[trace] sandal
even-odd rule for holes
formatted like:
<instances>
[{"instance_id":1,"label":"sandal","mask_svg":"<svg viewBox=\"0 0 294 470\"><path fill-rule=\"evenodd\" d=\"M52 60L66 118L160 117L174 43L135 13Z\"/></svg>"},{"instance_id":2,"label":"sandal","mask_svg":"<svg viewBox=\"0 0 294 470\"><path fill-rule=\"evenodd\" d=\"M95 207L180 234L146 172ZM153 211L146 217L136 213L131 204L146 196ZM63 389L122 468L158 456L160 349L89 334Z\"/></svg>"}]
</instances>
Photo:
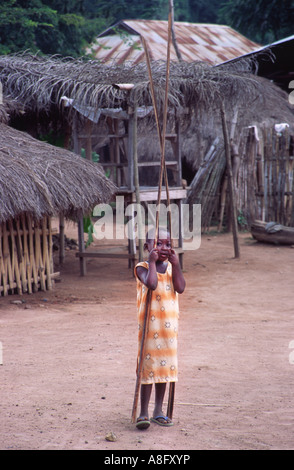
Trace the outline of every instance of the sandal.
<instances>
[{"instance_id":1,"label":"sandal","mask_svg":"<svg viewBox=\"0 0 294 470\"><path fill-rule=\"evenodd\" d=\"M170 427L168 426L173 426L174 423L167 417L166 417L159 415L159 416L151 418L151 421L161 426Z\"/></svg>"},{"instance_id":2,"label":"sandal","mask_svg":"<svg viewBox=\"0 0 294 470\"><path fill-rule=\"evenodd\" d=\"M149 428L150 424L150 420L146 417L141 417L143 418L138 418L136 422L136 427L139 429L145 429Z\"/></svg>"}]
</instances>

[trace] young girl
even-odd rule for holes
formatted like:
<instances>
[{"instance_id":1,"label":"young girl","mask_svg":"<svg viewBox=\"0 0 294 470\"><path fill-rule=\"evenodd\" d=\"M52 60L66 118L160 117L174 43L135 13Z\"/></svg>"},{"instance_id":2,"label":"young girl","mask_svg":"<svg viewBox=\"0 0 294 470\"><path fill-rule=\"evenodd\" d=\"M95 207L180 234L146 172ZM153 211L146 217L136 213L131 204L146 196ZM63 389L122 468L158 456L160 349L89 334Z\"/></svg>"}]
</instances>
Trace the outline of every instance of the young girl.
<instances>
[{"instance_id":1,"label":"young girl","mask_svg":"<svg viewBox=\"0 0 294 470\"><path fill-rule=\"evenodd\" d=\"M154 230L147 235L144 247L149 253L149 261L138 263L135 268L135 274L137 281L137 300L139 331L139 352L140 348L146 307L146 300L148 289L152 290L149 320L147 327L146 348L144 353L141 386L141 411L136 423L137 428L146 430L150 425L148 408L153 382L155 386L155 407L151 421L163 426L169 426L173 425L172 421L163 413L162 408L167 382L177 382L177 343L179 310L178 303L178 295L184 292L185 282L176 253L171 247L170 233L163 229L159 229L156 248L154 245Z\"/></svg>"}]
</instances>

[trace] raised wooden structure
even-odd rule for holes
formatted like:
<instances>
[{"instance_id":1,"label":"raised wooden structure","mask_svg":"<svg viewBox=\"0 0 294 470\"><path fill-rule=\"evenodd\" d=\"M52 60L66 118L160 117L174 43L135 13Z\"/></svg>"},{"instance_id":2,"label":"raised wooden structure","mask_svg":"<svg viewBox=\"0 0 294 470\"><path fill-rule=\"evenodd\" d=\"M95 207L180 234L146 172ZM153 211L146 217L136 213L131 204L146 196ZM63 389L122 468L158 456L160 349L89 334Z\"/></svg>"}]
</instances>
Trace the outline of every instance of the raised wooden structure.
<instances>
[{"instance_id":1,"label":"raised wooden structure","mask_svg":"<svg viewBox=\"0 0 294 470\"><path fill-rule=\"evenodd\" d=\"M137 136L138 114L130 107L123 119L115 117L115 111L113 117L108 119L111 132L108 136L110 140L109 151L110 161L98 161L108 173L111 180L118 188L117 194L124 197L125 206L137 202L139 192L140 203L145 204L157 201L158 189L158 180L154 178L154 186L141 186L139 179L139 169L146 167L153 168L160 167L160 153L157 160L151 161L138 161L137 150ZM179 227L181 227L181 203L187 197L186 190L182 186L182 167L181 160L180 131L179 124L176 124L174 133L166 135L166 140L170 142L175 157L166 163L167 168L172 171L173 176L176 186L169 188L169 194L170 202L178 205L179 211ZM128 243L128 253L112 251L114 250L101 251L85 250L82 217L79 222L79 250L76 255L80 260L80 272L82 276L86 274L86 258L123 258L128 259L130 269L134 266L136 259L142 258L140 247L138 252L136 240L129 236ZM80 153L82 146L86 151L86 158L90 160L92 156L92 139L99 137L95 132L95 128L89 120L80 132L74 127L74 143L76 153ZM180 234L177 250L182 265L183 263L183 241ZM163 187L161 202L167 201L166 192ZM127 130L121 133L121 129Z\"/></svg>"}]
</instances>

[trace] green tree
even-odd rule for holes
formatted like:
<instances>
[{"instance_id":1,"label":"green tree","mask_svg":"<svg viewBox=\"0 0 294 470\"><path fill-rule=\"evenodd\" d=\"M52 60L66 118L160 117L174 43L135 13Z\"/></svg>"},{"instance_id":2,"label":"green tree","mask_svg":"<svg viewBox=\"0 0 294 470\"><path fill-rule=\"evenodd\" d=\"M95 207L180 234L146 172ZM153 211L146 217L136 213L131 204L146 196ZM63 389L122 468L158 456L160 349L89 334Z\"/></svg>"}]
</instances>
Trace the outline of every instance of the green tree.
<instances>
[{"instance_id":1,"label":"green tree","mask_svg":"<svg viewBox=\"0 0 294 470\"><path fill-rule=\"evenodd\" d=\"M218 9L220 5L219 0L175 0L175 17L176 19L182 10L183 16L179 16L179 21L186 21L196 23L217 23Z\"/></svg>"},{"instance_id":2,"label":"green tree","mask_svg":"<svg viewBox=\"0 0 294 470\"><path fill-rule=\"evenodd\" d=\"M269 43L293 34L294 14L294 0L260 0L230 0L223 3L222 7L219 11L218 20L230 25L251 39L263 44Z\"/></svg>"},{"instance_id":3,"label":"green tree","mask_svg":"<svg viewBox=\"0 0 294 470\"><path fill-rule=\"evenodd\" d=\"M27 50L40 51L46 54L53 54L70 55L74 57L83 55L85 47L102 31L115 22L124 19L155 19L166 20L168 16L169 0L100 0L1 0L0 7L0 54ZM230 25L246 36L260 43L268 43L286 36L293 34L294 12L294 0L238 0L174 0L174 17L176 21L184 21L198 23L221 23Z\"/></svg>"},{"instance_id":4,"label":"green tree","mask_svg":"<svg viewBox=\"0 0 294 470\"><path fill-rule=\"evenodd\" d=\"M98 17L93 16L87 8L86 2L82 0L1 0L0 11L0 53L2 54L20 51L28 49L33 52L38 51L48 54L56 54L78 56L83 54L83 47L95 37L98 31L106 27L106 22Z\"/></svg>"},{"instance_id":5,"label":"green tree","mask_svg":"<svg viewBox=\"0 0 294 470\"><path fill-rule=\"evenodd\" d=\"M167 17L169 5L168 4L168 0L145 0L138 2L138 0L117 0L113 2L106 0L96 0L97 10L96 8L96 13L102 17L111 19L111 22L123 19L166 19Z\"/></svg>"},{"instance_id":6,"label":"green tree","mask_svg":"<svg viewBox=\"0 0 294 470\"><path fill-rule=\"evenodd\" d=\"M38 0L30 1L28 6L24 8L24 2L15 0L2 0L0 7L0 53L14 52L30 48L36 49L35 44L35 32L38 27L42 27L45 29L52 30L55 26L57 21L56 12L46 6L42 5Z\"/></svg>"}]
</instances>

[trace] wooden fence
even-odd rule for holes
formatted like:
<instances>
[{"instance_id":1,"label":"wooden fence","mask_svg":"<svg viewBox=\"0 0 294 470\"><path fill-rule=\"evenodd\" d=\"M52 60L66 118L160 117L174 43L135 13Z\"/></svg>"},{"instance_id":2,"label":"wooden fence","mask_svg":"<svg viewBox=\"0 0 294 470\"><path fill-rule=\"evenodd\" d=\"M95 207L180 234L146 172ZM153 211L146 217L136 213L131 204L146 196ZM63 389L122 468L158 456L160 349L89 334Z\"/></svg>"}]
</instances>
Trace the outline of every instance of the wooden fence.
<instances>
[{"instance_id":1,"label":"wooden fence","mask_svg":"<svg viewBox=\"0 0 294 470\"><path fill-rule=\"evenodd\" d=\"M235 185L239 217L243 215L249 225L256 219L268 222L274 221L286 226L294 226L294 217L293 194L294 189L293 178L294 157L293 144L293 139L286 130L280 133L276 132L275 129L260 129L257 136L254 126L249 128L244 129L239 148L239 167L235 177Z\"/></svg>"},{"instance_id":2,"label":"wooden fence","mask_svg":"<svg viewBox=\"0 0 294 470\"><path fill-rule=\"evenodd\" d=\"M294 137L290 135L287 129L280 133L276 132L275 128L256 128L252 126L244 128L238 138L237 144L232 142L231 149L233 178L239 227L248 230L255 219L267 222L273 221L286 226L294 227L294 206L293 202L294 182ZM230 201L224 149L219 139L215 139L198 170L190 186L187 198L185 202L191 205L196 203L201 204L202 212L202 232L208 230L211 225L217 226L219 232L225 227L230 230Z\"/></svg>"},{"instance_id":3,"label":"wooden fence","mask_svg":"<svg viewBox=\"0 0 294 470\"><path fill-rule=\"evenodd\" d=\"M40 222L36 222L28 215L23 214L19 218L5 222L0 225L0 295L31 293L39 291L51 290L54 280L60 273L53 273L52 233L51 224L51 219L46 217Z\"/></svg>"}]
</instances>

